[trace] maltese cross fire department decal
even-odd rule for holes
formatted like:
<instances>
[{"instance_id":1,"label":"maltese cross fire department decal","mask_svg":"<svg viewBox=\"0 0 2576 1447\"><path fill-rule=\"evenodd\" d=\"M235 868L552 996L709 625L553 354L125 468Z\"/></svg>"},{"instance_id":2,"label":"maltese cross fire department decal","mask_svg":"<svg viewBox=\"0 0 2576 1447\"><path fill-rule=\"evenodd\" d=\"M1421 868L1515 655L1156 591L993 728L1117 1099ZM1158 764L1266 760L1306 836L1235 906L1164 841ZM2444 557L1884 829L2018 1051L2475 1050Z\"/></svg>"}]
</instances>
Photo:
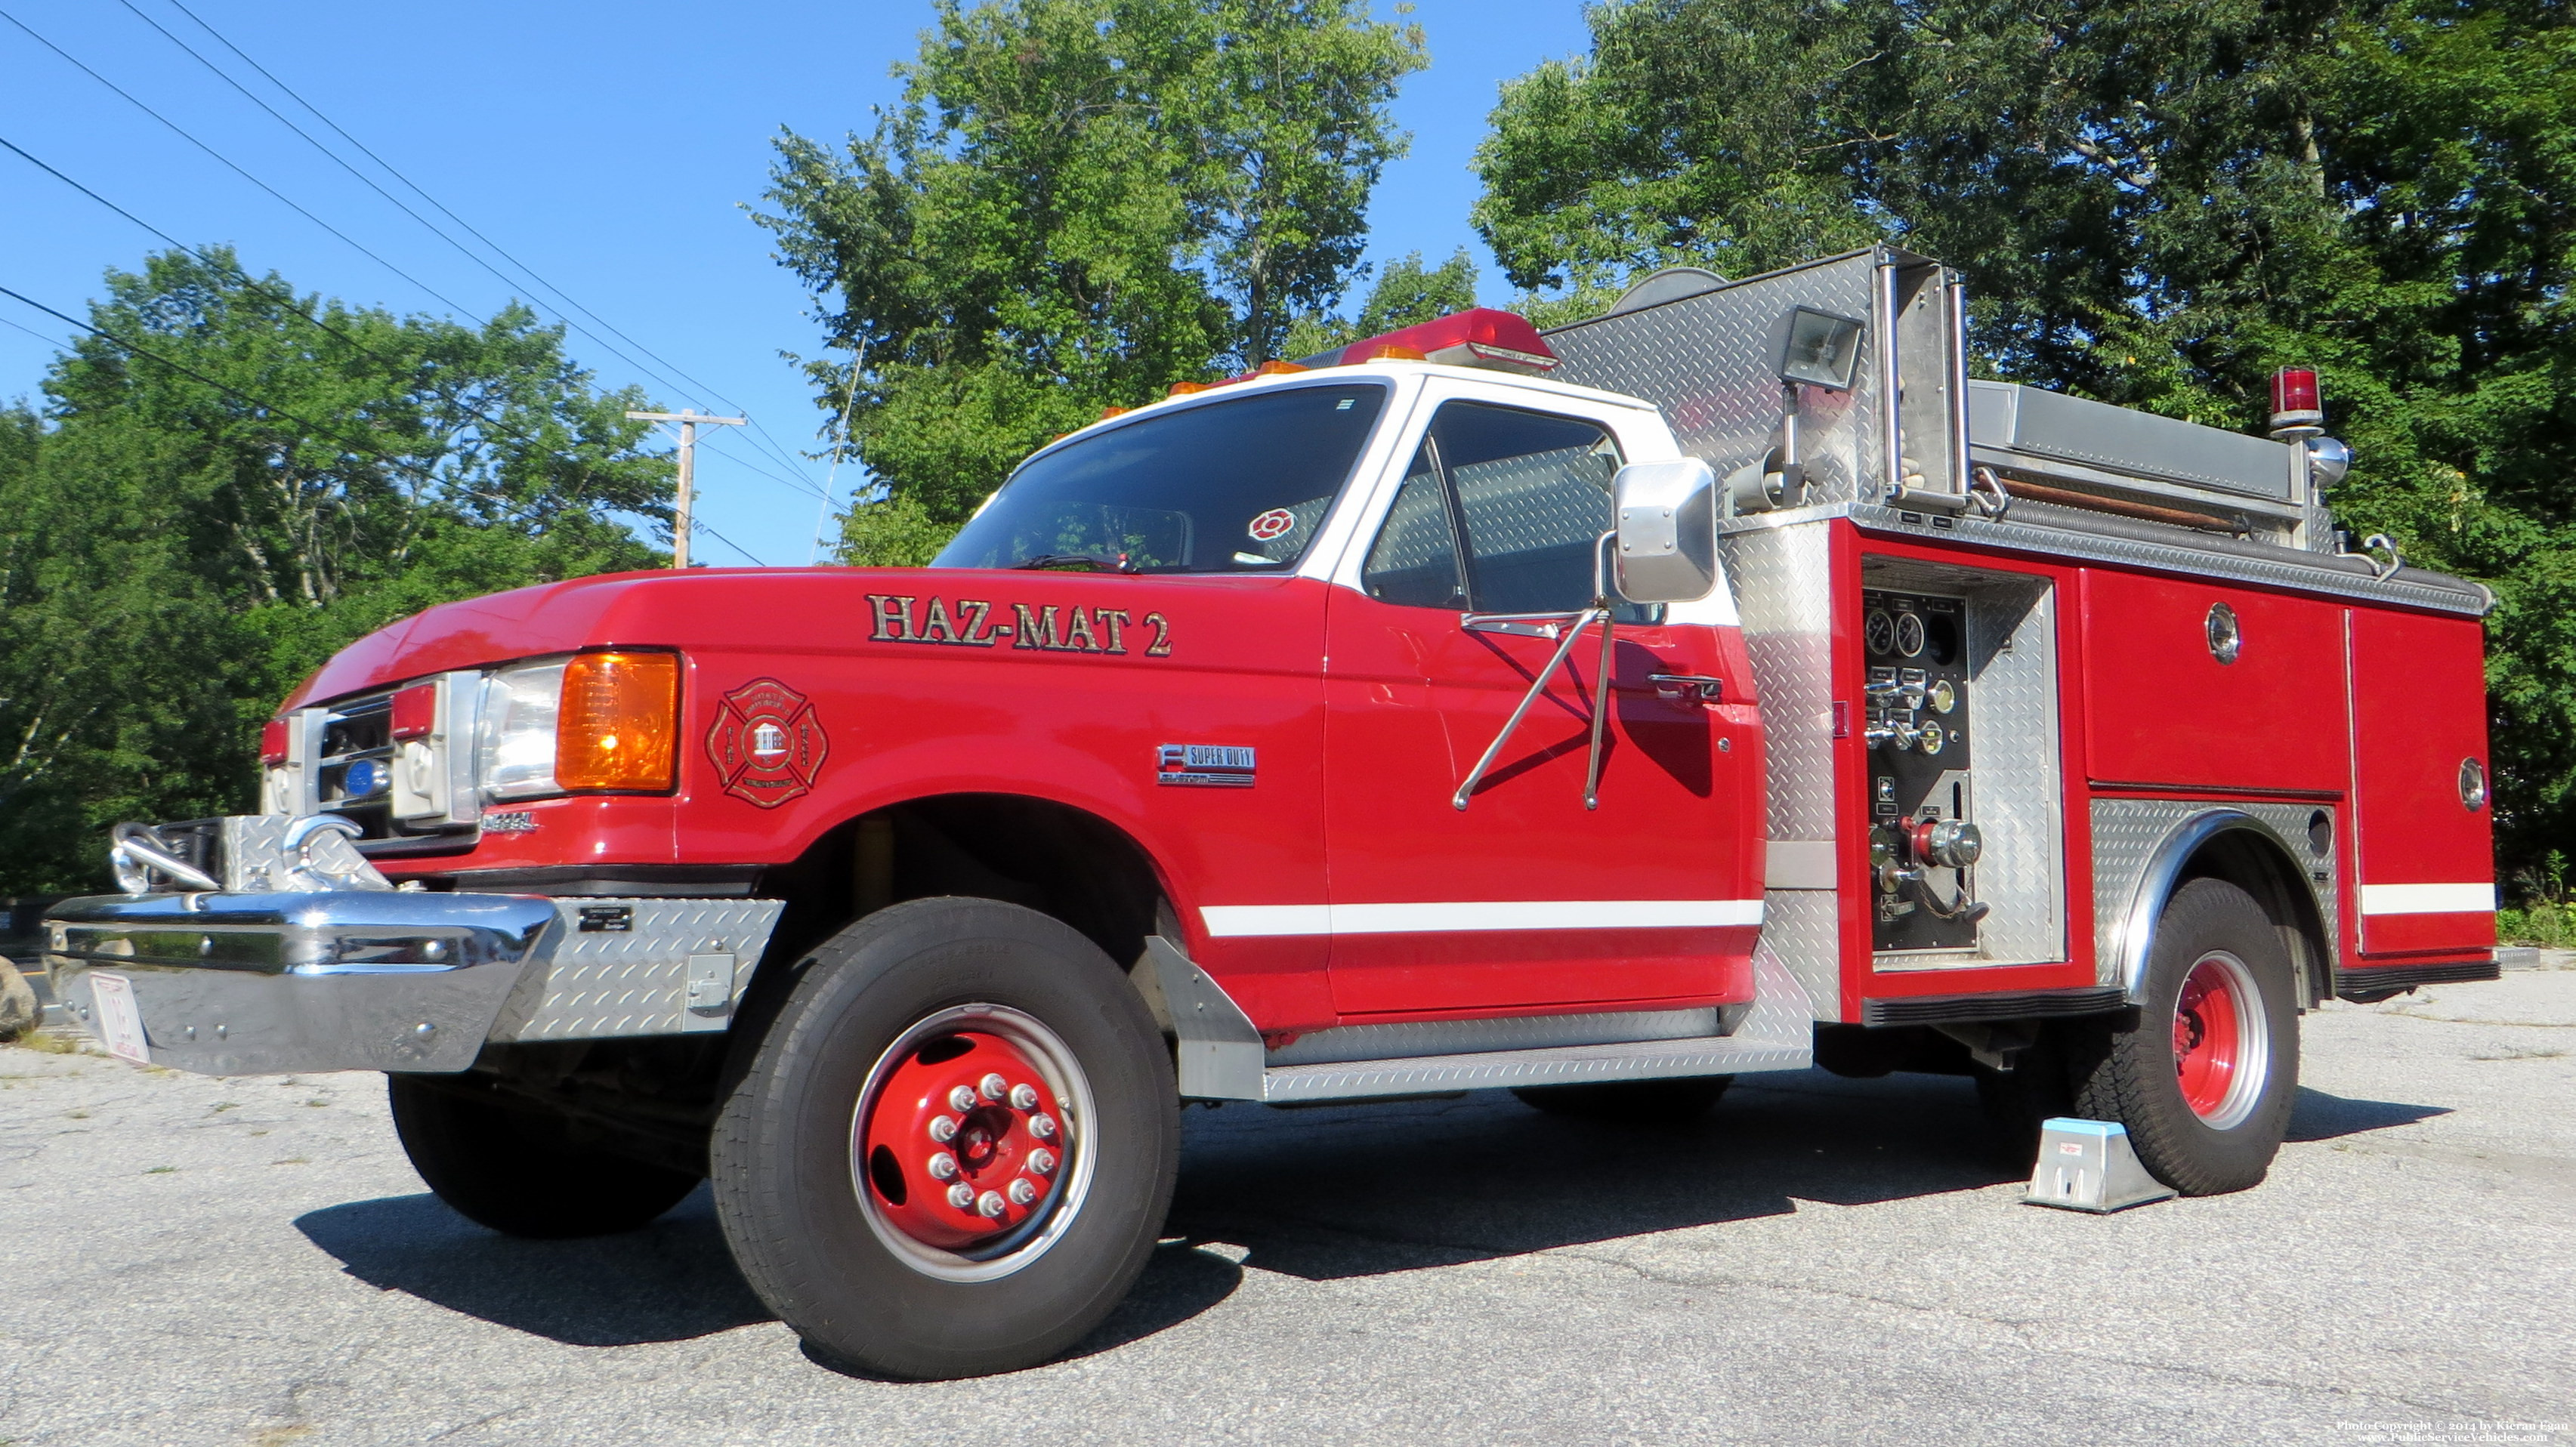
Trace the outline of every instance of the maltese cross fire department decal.
<instances>
[{"instance_id":1,"label":"maltese cross fire department decal","mask_svg":"<svg viewBox=\"0 0 2576 1447\"><path fill-rule=\"evenodd\" d=\"M828 752L828 741L809 698L773 678L755 679L723 697L706 745L724 790L763 808L774 808L810 791Z\"/></svg>"}]
</instances>

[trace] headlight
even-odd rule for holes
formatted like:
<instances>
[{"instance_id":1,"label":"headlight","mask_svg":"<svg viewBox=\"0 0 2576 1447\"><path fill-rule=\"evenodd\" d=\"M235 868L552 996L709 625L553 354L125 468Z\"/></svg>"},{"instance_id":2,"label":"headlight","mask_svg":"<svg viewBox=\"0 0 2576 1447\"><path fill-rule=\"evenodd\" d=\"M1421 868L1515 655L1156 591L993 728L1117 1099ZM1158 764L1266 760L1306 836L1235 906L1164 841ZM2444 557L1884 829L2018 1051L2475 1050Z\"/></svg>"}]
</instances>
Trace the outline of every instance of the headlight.
<instances>
[{"instance_id":1,"label":"headlight","mask_svg":"<svg viewBox=\"0 0 2576 1447\"><path fill-rule=\"evenodd\" d=\"M676 786L679 658L669 653L603 651L500 670L491 675L483 696L479 777L485 798L502 801L581 791L666 791Z\"/></svg>"},{"instance_id":2,"label":"headlight","mask_svg":"<svg viewBox=\"0 0 2576 1447\"><path fill-rule=\"evenodd\" d=\"M560 695L566 660L502 669L491 675L484 692L480 733L481 757L478 773L485 797L498 801L560 793L555 773Z\"/></svg>"}]
</instances>

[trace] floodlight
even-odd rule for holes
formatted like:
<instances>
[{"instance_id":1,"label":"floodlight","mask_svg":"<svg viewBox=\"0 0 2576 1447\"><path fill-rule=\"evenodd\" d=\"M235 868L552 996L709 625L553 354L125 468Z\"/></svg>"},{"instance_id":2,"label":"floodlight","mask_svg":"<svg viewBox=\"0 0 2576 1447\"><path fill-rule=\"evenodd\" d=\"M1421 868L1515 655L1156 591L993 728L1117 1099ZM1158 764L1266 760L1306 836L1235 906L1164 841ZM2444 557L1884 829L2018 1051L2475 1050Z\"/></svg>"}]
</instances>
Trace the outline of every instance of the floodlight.
<instances>
[{"instance_id":1,"label":"floodlight","mask_svg":"<svg viewBox=\"0 0 2576 1447\"><path fill-rule=\"evenodd\" d=\"M1841 391L1851 390L1858 361L1862 321L1800 306L1788 314L1784 351L1778 374L1786 383L1811 385Z\"/></svg>"}]
</instances>

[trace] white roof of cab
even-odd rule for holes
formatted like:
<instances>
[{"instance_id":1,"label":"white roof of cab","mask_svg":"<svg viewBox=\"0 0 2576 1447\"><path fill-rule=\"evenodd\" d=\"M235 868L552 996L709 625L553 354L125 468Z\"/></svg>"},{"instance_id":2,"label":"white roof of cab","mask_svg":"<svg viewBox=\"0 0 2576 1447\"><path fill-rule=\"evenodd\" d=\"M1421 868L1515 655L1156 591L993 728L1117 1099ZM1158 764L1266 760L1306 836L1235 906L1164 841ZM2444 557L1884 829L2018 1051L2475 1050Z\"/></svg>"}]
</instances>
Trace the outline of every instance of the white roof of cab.
<instances>
[{"instance_id":1,"label":"white roof of cab","mask_svg":"<svg viewBox=\"0 0 2576 1447\"><path fill-rule=\"evenodd\" d=\"M1222 384L1203 391L1169 397L1137 407L1071 432L1033 453L1019 465L1094 433L1191 407L1218 403L1256 393L1319 384L1373 381L1394 383L1437 377L1530 392L1534 401L1545 396L1655 413L1658 405L1624 394L1489 368L1471 368L1424 362L1380 361L1284 373Z\"/></svg>"}]
</instances>

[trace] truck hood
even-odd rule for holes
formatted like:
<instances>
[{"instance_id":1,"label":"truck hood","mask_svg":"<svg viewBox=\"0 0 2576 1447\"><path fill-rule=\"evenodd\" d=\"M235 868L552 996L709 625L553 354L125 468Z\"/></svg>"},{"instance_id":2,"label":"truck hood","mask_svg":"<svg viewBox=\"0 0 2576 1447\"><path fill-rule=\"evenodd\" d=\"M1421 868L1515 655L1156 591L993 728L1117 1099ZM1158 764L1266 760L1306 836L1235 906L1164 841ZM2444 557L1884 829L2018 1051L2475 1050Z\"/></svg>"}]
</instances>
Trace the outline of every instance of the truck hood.
<instances>
[{"instance_id":1,"label":"truck hood","mask_svg":"<svg viewBox=\"0 0 2576 1447\"><path fill-rule=\"evenodd\" d=\"M338 653L290 696L280 710L375 691L450 670L477 668L591 648L623 646L780 653L838 653L867 636L870 594L974 593L999 599L1045 592L1072 601L1108 603L1144 595L1273 594L1297 581L1283 576L1212 575L1133 577L1065 572L829 568L701 569L610 574L504 592L432 608L359 639Z\"/></svg>"}]
</instances>

